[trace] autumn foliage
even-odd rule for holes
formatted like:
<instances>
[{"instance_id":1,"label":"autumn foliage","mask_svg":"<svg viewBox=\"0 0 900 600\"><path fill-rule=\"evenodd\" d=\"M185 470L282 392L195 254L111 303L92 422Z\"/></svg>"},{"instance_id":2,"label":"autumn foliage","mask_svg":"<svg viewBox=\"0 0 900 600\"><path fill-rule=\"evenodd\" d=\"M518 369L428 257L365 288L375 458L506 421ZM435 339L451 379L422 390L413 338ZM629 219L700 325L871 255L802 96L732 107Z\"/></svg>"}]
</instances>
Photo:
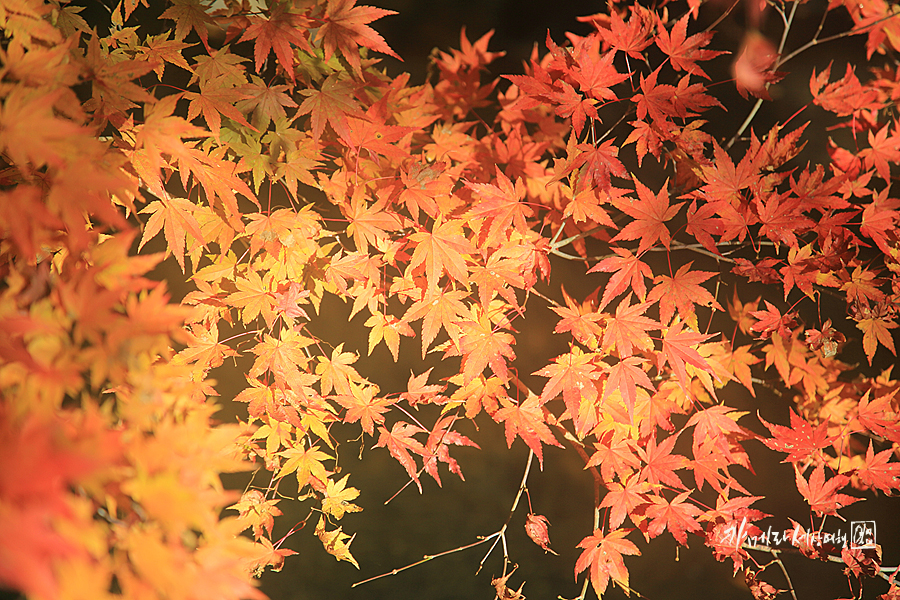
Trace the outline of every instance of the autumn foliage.
<instances>
[{"instance_id":1,"label":"autumn foliage","mask_svg":"<svg viewBox=\"0 0 900 600\"><path fill-rule=\"evenodd\" d=\"M305 502L310 514L290 535L315 535L334 558L357 565L341 517L363 509L353 476L337 466L351 427L374 452L389 452L427 501L427 481L464 474L451 448L478 445L459 426L478 419L481 433L528 445L528 468L552 446L580 456L596 483L594 523L588 514L574 573L600 597L612 584L631 590L627 561L641 552L635 542L669 535L679 544L697 543L744 577L756 599L790 588L778 570L760 571L773 548L750 548L728 532L757 535L767 483L754 476L747 447L765 448L794 467L797 492L809 504L809 530L868 496L900 491L900 383L892 377L900 291L900 198L891 183L900 166L900 12L885 0L832 1L820 19L851 23L837 35L791 29L800 2L620 7L583 18L591 33L546 39L519 75L489 76L491 34L434 55L435 73L423 86L386 74L377 57L396 54L371 24L393 12L344 0L122 2L99 22L88 22L76 4L29 0L0 4L0 235L0 584L41 600L128 598L263 598L252 576L295 559L272 530L285 502ZM759 106L779 101L778 87L795 57L855 35L871 63L809 72L802 115L758 130ZM407 344L420 356L405 389L379 389L364 357L328 336L321 305L328 295L346 302L367 332L369 355L384 345L395 362ZM883 599L900 595L878 547L829 548L799 547L809 559L842 563L853 595L873 576ZM516 358L517 330L535 307L552 310L542 335L566 339L569 350L521 373ZM783 414L748 413L728 405L735 388L776 390L786 405ZM236 397L217 397L212 372L233 358L247 363L246 386ZM730 53L709 24L732 11L748 11L741 47ZM192 285L180 304L149 274L171 256ZM531 510L525 531L542 549L551 550L547 518ZM581 288L564 290L553 274L561 260L581 267ZM242 423L225 425L212 419L220 403L244 403ZM494 586L500 598L521 598L510 586L513 547ZM257 471L244 492L223 489L221 473ZM826 149L807 147L806 135L829 127ZM709 73L730 70L733 80L712 82ZM736 86L745 103L723 106ZM436 356L449 377L433 375Z\"/></svg>"}]
</instances>

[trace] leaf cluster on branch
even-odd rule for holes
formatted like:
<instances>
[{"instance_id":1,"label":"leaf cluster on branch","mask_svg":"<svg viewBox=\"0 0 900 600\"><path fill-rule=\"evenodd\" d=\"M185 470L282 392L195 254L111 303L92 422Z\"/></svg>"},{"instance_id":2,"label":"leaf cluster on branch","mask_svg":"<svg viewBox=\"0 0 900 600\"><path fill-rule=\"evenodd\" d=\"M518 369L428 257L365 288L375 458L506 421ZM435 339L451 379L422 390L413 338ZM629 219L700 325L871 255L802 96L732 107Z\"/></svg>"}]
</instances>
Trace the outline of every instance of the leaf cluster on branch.
<instances>
[{"instance_id":1,"label":"leaf cluster on branch","mask_svg":"<svg viewBox=\"0 0 900 600\"><path fill-rule=\"evenodd\" d=\"M536 456L542 469L545 445L571 449L594 475L596 497L573 572L600 597L613 584L632 590L624 557L640 554L633 540L670 534L680 546L695 538L745 579L756 599L794 590L776 547L753 545L766 514L751 505L766 495L766 484L754 478L746 445L759 443L793 465L798 493L810 508L810 534L868 490L893 496L900 488L900 381L872 366L893 360L900 296L900 202L892 185L899 164L900 12L885 0L830 2L815 32L795 28L800 1L709 7L700 3L621 6L583 18L591 33L546 40L519 75L489 78L491 33L434 55L435 76L421 86L383 71L372 54L396 55L370 24L393 12L345 0L122 1L95 23L73 2L24 0L0 7L0 540L0 584L41 600L88 598L262 598L252 574L284 565L287 538L308 525L327 552L358 567L342 517L361 510L351 476L338 467L346 426L358 427L362 443L387 450L422 493L428 477L441 486L442 470L464 477L451 447L478 446L459 427L485 413L510 446L520 437L531 453L509 518L496 533L455 550L503 541L503 574L492 582L499 598L523 598L506 585L513 573L505 536ZM803 114L757 132L752 125L799 54L856 34L863 37L870 65L812 71ZM408 344L422 354L405 389L381 390L368 361L329 336L323 301L330 294L364 318L370 356L383 342L395 362ZM881 564L881 546L833 548L807 543L798 550L811 559L842 563L855 596L870 577L888 580L882 599L900 598L894 570ZM544 337L563 336L569 350L520 375L516 331L536 306L559 317L541 325ZM213 371L232 358L247 361L246 387L228 402L246 403L247 419L236 425L218 424ZM734 387L772 389L791 402L788 424L727 405ZM702 30L699 17L706 11L747 10L748 29L734 57L719 47L714 25ZM190 278L191 290L179 304L148 274L169 255ZM728 106L727 135L710 120L723 120L724 83L709 80L715 64L732 65L733 82L753 107ZM281 538L272 535L281 502L290 496L308 504L308 515ZM552 271L562 260L583 266L584 288L567 294ZM529 494L526 532L549 552L548 519L533 512ZM803 137L828 122L837 132L824 153L811 152ZM256 475L243 494L223 489L220 474L253 469ZM455 374L441 379L427 366L433 353ZM825 23L844 17L853 26L825 37ZM144 252L162 234L164 253Z\"/></svg>"}]
</instances>

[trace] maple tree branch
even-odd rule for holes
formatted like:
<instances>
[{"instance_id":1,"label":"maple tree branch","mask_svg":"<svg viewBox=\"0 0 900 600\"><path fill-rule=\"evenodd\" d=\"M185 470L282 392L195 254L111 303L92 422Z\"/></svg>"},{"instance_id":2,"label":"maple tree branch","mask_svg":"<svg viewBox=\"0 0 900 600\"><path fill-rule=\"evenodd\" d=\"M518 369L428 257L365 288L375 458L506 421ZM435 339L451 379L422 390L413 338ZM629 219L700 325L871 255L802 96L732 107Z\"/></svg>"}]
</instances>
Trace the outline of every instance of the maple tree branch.
<instances>
[{"instance_id":1,"label":"maple tree branch","mask_svg":"<svg viewBox=\"0 0 900 600\"><path fill-rule=\"evenodd\" d=\"M475 542L431 555L426 555L420 560L402 567L396 568L388 572L363 580L351 584L351 588L386 577L396 575L401 572L438 558L469 549L485 543L491 539L498 536L500 532L496 532Z\"/></svg>"},{"instance_id":2,"label":"maple tree branch","mask_svg":"<svg viewBox=\"0 0 900 600\"><path fill-rule=\"evenodd\" d=\"M484 558L480 562L476 574L480 572L498 542L502 541L504 549L504 557L503 574L505 575L509 563L505 535L507 529L524 491L526 490L527 481L533 461L534 453L530 449L522 479L506 520L499 530L481 538L471 543L430 555L424 555L422 559L406 565L364 580L353 583L350 587L356 587L360 585L386 577L395 575L401 572L428 562L434 559L469 549L485 543L493 539L494 541Z\"/></svg>"}]
</instances>

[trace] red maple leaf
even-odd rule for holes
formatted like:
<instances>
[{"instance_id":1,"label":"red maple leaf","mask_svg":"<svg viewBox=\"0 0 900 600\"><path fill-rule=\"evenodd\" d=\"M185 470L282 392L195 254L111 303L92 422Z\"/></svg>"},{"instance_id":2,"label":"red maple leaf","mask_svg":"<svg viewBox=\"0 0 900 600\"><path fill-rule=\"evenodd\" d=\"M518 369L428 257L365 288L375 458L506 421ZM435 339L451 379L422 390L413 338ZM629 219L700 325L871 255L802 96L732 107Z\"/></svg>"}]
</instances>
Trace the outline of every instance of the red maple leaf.
<instances>
[{"instance_id":1,"label":"red maple leaf","mask_svg":"<svg viewBox=\"0 0 900 600\"><path fill-rule=\"evenodd\" d=\"M832 444L838 436L827 436L828 422L822 422L814 429L810 423L791 409L790 416L791 427L787 427L766 422L762 417L758 417L773 435L773 439L762 439L765 445L774 450L788 453L787 457L783 462L799 463L805 461L811 456Z\"/></svg>"},{"instance_id":2,"label":"red maple leaf","mask_svg":"<svg viewBox=\"0 0 900 600\"><path fill-rule=\"evenodd\" d=\"M749 332L758 333L761 338L766 339L776 332L783 338L788 338L791 334L791 329L795 324L795 312L790 312L783 316L776 307L765 300L766 310L758 311L753 311L749 314L758 321L750 327Z\"/></svg>"},{"instance_id":3,"label":"red maple leaf","mask_svg":"<svg viewBox=\"0 0 900 600\"><path fill-rule=\"evenodd\" d=\"M271 51L274 51L279 63L292 81L295 81L293 44L303 50L312 53L313 51L309 43L308 30L312 22L304 15L287 11L287 4L276 3L271 9L268 19L257 16L251 16L251 25L244 32L239 41L256 40L254 48L255 68L261 74L263 64Z\"/></svg>"},{"instance_id":4,"label":"red maple leaf","mask_svg":"<svg viewBox=\"0 0 900 600\"><path fill-rule=\"evenodd\" d=\"M384 426L379 426L379 440L373 448L382 447L387 447L390 453L406 470L410 477L416 484L420 492L422 491L421 484L419 480L415 461L409 452L412 452L421 456L427 456L427 452L424 446L412 436L425 431L422 427L399 421L393 424L390 433Z\"/></svg>"},{"instance_id":5,"label":"red maple leaf","mask_svg":"<svg viewBox=\"0 0 900 600\"><path fill-rule=\"evenodd\" d=\"M525 196L525 187L522 179L517 179L515 184L496 166L496 185L489 183L465 183L479 199L471 209L465 214L466 218L484 219L484 225L479 228L480 233L479 238L482 243L490 247L508 240L511 233L510 228L524 234L528 229L526 219L535 213L523 200Z\"/></svg>"},{"instance_id":6,"label":"red maple leaf","mask_svg":"<svg viewBox=\"0 0 900 600\"><path fill-rule=\"evenodd\" d=\"M703 49L713 38L713 31L704 31L691 36L687 36L687 26L690 15L684 15L672 28L670 32L665 29L665 25L660 19L658 22L656 44L669 58L671 66L677 71L685 71L708 79L710 78L695 62L709 60L726 52Z\"/></svg>"},{"instance_id":7,"label":"red maple leaf","mask_svg":"<svg viewBox=\"0 0 900 600\"><path fill-rule=\"evenodd\" d=\"M578 347L574 347L571 352L556 357L553 363L533 374L550 378L544 387L540 397L542 403L549 401L561 393L570 413L574 415L578 414L579 406L583 397L592 402L596 399L597 391L594 382L603 374L592 362L596 354L591 353L583 353Z\"/></svg>"},{"instance_id":8,"label":"red maple leaf","mask_svg":"<svg viewBox=\"0 0 900 600\"><path fill-rule=\"evenodd\" d=\"M646 373L640 366L648 361L637 357L631 356L619 361L616 365L607 368L608 375L601 400L601 404L612 390L617 389L619 390L628 410L630 423L633 423L634 408L637 398L637 385L649 390L651 394L656 390Z\"/></svg>"},{"instance_id":9,"label":"red maple leaf","mask_svg":"<svg viewBox=\"0 0 900 600\"><path fill-rule=\"evenodd\" d=\"M450 471L459 476L461 480L465 480L457 461L449 455L449 445L468 446L479 448L477 444L464 435L450 429L457 418L453 416L448 416L438 420L430 432L425 446L428 458L426 459L424 467L426 472L434 478L438 485L443 486L438 471L438 463L443 462L447 464Z\"/></svg>"},{"instance_id":10,"label":"red maple leaf","mask_svg":"<svg viewBox=\"0 0 900 600\"><path fill-rule=\"evenodd\" d=\"M630 294L618 304L615 316L608 316L606 320L606 329L602 343L604 350L615 348L620 358L625 358L633 354L633 348L636 347L640 350L647 350L653 348L653 343L646 331L660 328L660 324L652 319L641 315L651 306L649 302L630 305Z\"/></svg>"},{"instance_id":11,"label":"red maple leaf","mask_svg":"<svg viewBox=\"0 0 900 600\"><path fill-rule=\"evenodd\" d=\"M614 476L618 476L621 481L625 481L640 465L639 459L633 452L636 443L633 439L618 435L614 431L609 431L601 437L599 441L594 443L595 451L586 464L586 468L600 466L602 479L606 482L612 482Z\"/></svg>"},{"instance_id":12,"label":"red maple leaf","mask_svg":"<svg viewBox=\"0 0 900 600\"><path fill-rule=\"evenodd\" d=\"M554 178L559 179L580 168L584 168L583 174L587 179L584 185L596 188L600 191L610 192L612 175L624 178L629 176L624 164L618 158L618 147L614 144L614 140L608 140L595 146L591 144L578 144L571 153L571 158L567 160L565 167Z\"/></svg>"},{"instance_id":13,"label":"red maple leaf","mask_svg":"<svg viewBox=\"0 0 900 600\"><path fill-rule=\"evenodd\" d=\"M300 90L300 93L308 97L300 105L297 111L297 116L311 113L312 134L317 143L321 138L326 121L332 128L345 142L350 143L350 126L348 116L362 116L358 102L354 96L355 85L347 79L341 79L335 74L328 77L322 84L319 90L313 88Z\"/></svg>"},{"instance_id":14,"label":"red maple leaf","mask_svg":"<svg viewBox=\"0 0 900 600\"><path fill-rule=\"evenodd\" d=\"M646 464L640 472L640 480L649 482L652 486L660 483L680 489L686 489L675 471L688 467L689 462L687 458L681 455L671 453L679 435L672 435L665 438L661 444L657 445L655 432L648 440L646 447L638 446L637 451L639 456Z\"/></svg>"},{"instance_id":15,"label":"red maple leaf","mask_svg":"<svg viewBox=\"0 0 900 600\"><path fill-rule=\"evenodd\" d=\"M609 88L629 78L627 73L619 73L613 63L615 52L602 53L599 51L600 39L599 35L594 34L581 39L576 45L574 53L574 63L570 71L571 76L578 84L581 91L592 98L599 100L616 100L618 96Z\"/></svg>"},{"instance_id":16,"label":"red maple leaf","mask_svg":"<svg viewBox=\"0 0 900 600\"><path fill-rule=\"evenodd\" d=\"M702 271L690 271L692 261L680 267L674 277L663 275L658 276L653 280L656 285L647 297L647 304L660 300L660 323L669 323L676 309L680 318L684 321L689 322L695 318L694 305L703 305L719 310L723 310L721 306L709 292L700 284L717 273Z\"/></svg>"},{"instance_id":17,"label":"red maple leaf","mask_svg":"<svg viewBox=\"0 0 900 600\"><path fill-rule=\"evenodd\" d=\"M642 481L636 474L624 478L624 483L610 482L607 486L608 490L598 508L610 508L609 520L611 528L617 528L623 523L626 516L632 514L636 508L647 503L646 493L650 491L651 487L649 483Z\"/></svg>"},{"instance_id":18,"label":"red maple leaf","mask_svg":"<svg viewBox=\"0 0 900 600\"><path fill-rule=\"evenodd\" d=\"M632 58L642 61L647 60L643 54L644 49L652 43L651 35L653 31L654 23L647 10L639 6L631 6L631 13L627 25L617 11L611 11L609 29L600 28L599 32L605 42L617 51L623 52Z\"/></svg>"},{"instance_id":19,"label":"red maple leaf","mask_svg":"<svg viewBox=\"0 0 900 600\"><path fill-rule=\"evenodd\" d=\"M696 350L695 346L710 338L712 334L700 334L690 330L682 331L683 325L678 319L668 328L663 338L663 349L658 358L658 369L662 369L667 361L675 372L681 387L687 389L689 382L684 364L688 363L705 371L712 371L708 363Z\"/></svg>"},{"instance_id":20,"label":"red maple leaf","mask_svg":"<svg viewBox=\"0 0 900 600\"><path fill-rule=\"evenodd\" d=\"M757 31L753 30L746 33L736 60L732 66L736 87L740 94L745 98L750 94L758 98L772 100L768 90L769 85L778 82L784 77L785 73L774 71L779 56L774 44Z\"/></svg>"},{"instance_id":21,"label":"red maple leaf","mask_svg":"<svg viewBox=\"0 0 900 600\"><path fill-rule=\"evenodd\" d=\"M635 219L623 228L611 241L640 239L638 255L651 248L658 240L668 249L671 238L668 230L664 223L675 216L684 202L670 206L667 180L656 195L646 186L635 178L635 187L638 194L638 200L628 197L613 200L616 207Z\"/></svg>"},{"instance_id":22,"label":"red maple leaf","mask_svg":"<svg viewBox=\"0 0 900 600\"><path fill-rule=\"evenodd\" d=\"M439 220L434 223L431 231L422 231L412 234L409 239L416 244L409 265L409 269L415 269L424 263L428 288L432 290L438 290L438 282L444 271L452 278L464 285L468 284L468 272L465 260L466 256L474 252L472 245L462 233L462 226L459 220L450 220L445 223Z\"/></svg>"},{"instance_id":23,"label":"red maple leaf","mask_svg":"<svg viewBox=\"0 0 900 600\"><path fill-rule=\"evenodd\" d=\"M542 470L542 443L559 447L563 447L555 438L544 420L544 415L540 400L536 395L517 405L506 397L500 397L501 408L494 413L493 417L496 422L504 422L506 440L509 448L517 435L522 438L528 446L537 456Z\"/></svg>"},{"instance_id":24,"label":"red maple leaf","mask_svg":"<svg viewBox=\"0 0 900 600\"><path fill-rule=\"evenodd\" d=\"M647 533L651 538L658 537L666 528L681 545L687 545L687 532L694 532L702 530L702 526L694 519L703 512L694 504L685 502L692 490L687 490L677 495L670 503L663 497L656 495L650 496L651 503L646 507L646 516L652 520L647 527Z\"/></svg>"},{"instance_id":25,"label":"red maple leaf","mask_svg":"<svg viewBox=\"0 0 900 600\"><path fill-rule=\"evenodd\" d=\"M879 95L878 91L870 87L863 87L853 71L853 65L848 62L844 78L831 83L827 83L830 77L831 64L821 73L817 75L814 69L810 79L810 90L814 99L814 103L839 116L850 116L862 110L879 110L883 104L878 100Z\"/></svg>"},{"instance_id":26,"label":"red maple leaf","mask_svg":"<svg viewBox=\"0 0 900 600\"><path fill-rule=\"evenodd\" d=\"M836 475L826 482L824 474L824 464L819 464L813 472L808 482L802 475L799 469L795 464L795 477L798 490L810 505L812 510L821 516L826 515L838 516L836 510L863 499L837 493L837 491L849 483L849 477L845 475Z\"/></svg>"},{"instance_id":27,"label":"red maple leaf","mask_svg":"<svg viewBox=\"0 0 900 600\"><path fill-rule=\"evenodd\" d=\"M398 14L394 11L368 6L354 6L357 0L328 0L323 24L319 29L317 36L325 49L325 60L328 61L338 49L357 74L361 74L361 65L358 47L363 46L401 60L378 33L366 24L388 15Z\"/></svg>"},{"instance_id":28,"label":"red maple leaf","mask_svg":"<svg viewBox=\"0 0 900 600\"><path fill-rule=\"evenodd\" d=\"M865 459L865 465L856 472L861 482L864 486L877 489L889 495L893 494L900 486L900 463L888 461L893 455L893 450L889 448L878 453L874 454L872 442L870 439Z\"/></svg>"},{"instance_id":29,"label":"red maple leaf","mask_svg":"<svg viewBox=\"0 0 900 600\"><path fill-rule=\"evenodd\" d=\"M593 98L587 98L577 91L568 83L564 81L558 81L549 95L550 102L555 105L554 112L561 117L566 118L571 117L573 130L576 136L580 136L589 117L593 120L599 120L599 115L595 105L597 101Z\"/></svg>"},{"instance_id":30,"label":"red maple leaf","mask_svg":"<svg viewBox=\"0 0 900 600\"><path fill-rule=\"evenodd\" d=\"M607 588L610 579L625 589L630 589L628 572L623 560L623 555L641 555L635 544L625 538L628 532L624 530L616 529L604 535L602 530L596 529L592 535L588 536L579 543L578 547L584 549L577 561L575 567L575 577L590 567L590 578L592 586L597 596L601 597Z\"/></svg>"},{"instance_id":31,"label":"red maple leaf","mask_svg":"<svg viewBox=\"0 0 900 600\"><path fill-rule=\"evenodd\" d=\"M587 271L588 273L599 272L614 272L606 286L599 307L600 309L604 308L611 300L626 290L630 286L639 299L643 302L646 296L646 286L643 280L652 276L651 268L628 250L623 248L613 247L613 252L618 255L605 258Z\"/></svg>"}]
</instances>

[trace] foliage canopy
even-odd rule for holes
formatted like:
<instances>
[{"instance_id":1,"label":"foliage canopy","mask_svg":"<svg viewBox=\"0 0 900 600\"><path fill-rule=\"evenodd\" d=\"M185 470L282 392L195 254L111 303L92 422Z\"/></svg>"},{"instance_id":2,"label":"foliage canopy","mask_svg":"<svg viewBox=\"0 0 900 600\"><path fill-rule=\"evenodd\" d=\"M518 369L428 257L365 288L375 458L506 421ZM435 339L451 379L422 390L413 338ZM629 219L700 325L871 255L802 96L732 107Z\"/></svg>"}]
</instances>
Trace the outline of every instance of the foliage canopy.
<instances>
[{"instance_id":1,"label":"foliage canopy","mask_svg":"<svg viewBox=\"0 0 900 600\"><path fill-rule=\"evenodd\" d=\"M804 2L752 2L732 8L661 2L654 8L616 6L583 19L592 33L544 42L521 74L488 80L491 33L434 56L435 76L420 86L380 69L376 55L396 55L371 24L393 12L344 0L173 0L157 10L144 0L124 0L100 22L88 22L76 4L24 0L0 3L0 234L0 540L0 583L39 600L127 598L262 598L251 577L268 567L278 571L292 553L272 533L285 496L307 503L310 513L289 535L307 527L333 557L358 566L340 519L361 509L351 475L340 470L337 425L356 427L364 444L387 450L421 492L428 479L464 475L451 447L476 445L459 427L486 412L510 445L520 438L531 452L512 512L517 508L535 455L542 469L546 445L577 453L595 478L594 523L586 527L574 573L600 597L612 584L631 590L625 557L640 554L633 540L669 534L681 546L695 539L744 577L756 599L792 585L762 570L758 555L780 565L779 548L750 544L766 514L752 506L767 490L753 475L747 444L764 446L790 462L814 532L867 492L894 495L900 488L900 383L877 360L892 359L900 293L900 202L891 183L900 163L899 11L883 0L832 1L820 19L849 18L853 27L832 37L863 36L869 67L812 71L803 115L756 132L752 123L798 55L829 42L820 29L800 43L792 26ZM402 342L421 354L405 389L380 390L364 358L323 334L322 300L330 294L364 318L370 356L383 344L397 362ZM858 598L868 577L886 579L883 598L900 598L900 589L877 544L836 547L805 543L797 549L811 559L841 563ZM553 310L543 335L565 337L570 348L530 374L518 372L516 328L537 305ZM230 401L247 404L246 421L217 424L213 370L240 356L247 361L246 388ZM730 408L724 389L774 389L792 402L785 421ZM716 28L699 25L703 11L746 10L747 30L735 56L717 48ZM727 106L734 130L723 138L708 122L722 115L725 84L707 74L717 62L732 66L733 82L753 107ZM147 275L171 255L193 286L180 304ZM503 572L494 582L498 598L517 599L506 542L507 523L476 544L503 541ZM552 260L578 264L591 291L574 298L553 278ZM824 154L805 147L804 136L827 121L838 131ZM547 517L534 513L529 502L525 531L550 552ZM221 473L257 470L243 494L223 489ZM434 355L455 374L431 375ZM776 34L760 32L765 17L779 24ZM142 252L160 235L165 253Z\"/></svg>"}]
</instances>

